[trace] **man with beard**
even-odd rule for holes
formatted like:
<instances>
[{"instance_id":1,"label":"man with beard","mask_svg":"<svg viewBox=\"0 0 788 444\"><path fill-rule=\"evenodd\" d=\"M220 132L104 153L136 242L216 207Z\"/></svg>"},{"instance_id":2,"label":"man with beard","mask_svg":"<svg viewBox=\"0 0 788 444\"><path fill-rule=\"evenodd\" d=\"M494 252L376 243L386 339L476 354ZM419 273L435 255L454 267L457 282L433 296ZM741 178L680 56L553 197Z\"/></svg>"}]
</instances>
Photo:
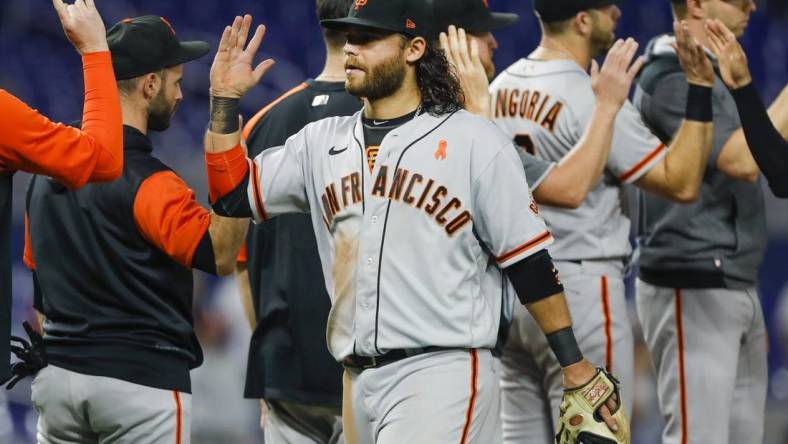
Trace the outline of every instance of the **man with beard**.
<instances>
[{"instance_id":1,"label":"man with beard","mask_svg":"<svg viewBox=\"0 0 788 444\"><path fill-rule=\"evenodd\" d=\"M189 371L202 363L202 352L193 331L192 306L192 268L223 275L231 274L247 221L221 218L201 207L183 179L152 155L153 147L146 133L166 130L182 96L180 86L184 63L205 55L210 50L206 42L178 42L171 24L159 16L144 16L119 22L106 33L122 101L125 167L120 178L112 183L87 186L74 192L42 176L33 177L27 195L29 234L26 239L25 262L34 272L36 287L35 307L43 316L45 367L37 373L32 386L32 402L39 415L38 438L46 442L79 442L156 443L189 442L191 400Z\"/></svg>"},{"instance_id":2,"label":"man with beard","mask_svg":"<svg viewBox=\"0 0 788 444\"><path fill-rule=\"evenodd\" d=\"M644 195L642 200L643 214L639 244L641 253L636 299L637 311L656 372L661 414L666 419L662 437L664 443L721 443L762 442L768 378L767 365L767 337L762 309L757 291L757 278L767 241L764 201L758 165L751 152L779 149L775 146L751 147L742 129L734 97L716 75L712 94L714 131L711 154L704 166L705 173L697 202L682 207L655 195ZM646 52L647 62L639 78L634 101L645 121L662 140L669 140L680 128L677 110L685 105L687 85L673 48L674 36L662 35L652 40ZM752 0L673 0L671 4L675 18L686 22L685 31L705 47L711 47L705 28L708 19L718 19L737 36L743 35L755 6ZM776 129L788 135L788 95L784 92L770 107L768 114Z\"/></svg>"},{"instance_id":3,"label":"man with beard","mask_svg":"<svg viewBox=\"0 0 788 444\"><path fill-rule=\"evenodd\" d=\"M542 207L548 226L556 235L557 240L552 250L565 287L569 308L575 321L581 350L594 361L602 362L622 380L624 412L630 414L632 398L629 391L634 383L633 339L625 299L624 271L631 252L629 241L630 222L620 204L622 186L629 184L679 202L691 202L696 198L711 145L712 126L710 122L712 69L701 48L685 39L679 42L690 87L688 107L680 131L674 139L663 144L643 123L631 103L626 102L620 111L609 106L595 106L592 78L586 72L593 58L618 49L624 42L615 43L614 31L621 12L613 0L535 0L535 8L543 33L540 45L527 57L512 65L493 82L494 121L524 148L539 157L558 162L572 152L596 113L618 113L613 126L610 152L590 192L575 210L548 206ZM503 429L505 442L549 443L554 440L556 424L550 421L559 409L562 396L560 366L550 352L549 345L538 332L540 327L519 307L515 307L512 325L502 358Z\"/></svg>"},{"instance_id":4,"label":"man with beard","mask_svg":"<svg viewBox=\"0 0 788 444\"><path fill-rule=\"evenodd\" d=\"M237 117L240 98L262 77L273 61L264 61L252 70L252 61L263 37L261 26L245 49L251 16L225 31L211 71L212 111L205 147L211 199L216 212L235 217L252 217L258 222L289 212L310 213L332 306L326 334L331 354L345 366L343 414L345 436L349 442L368 443L433 442L500 443L499 388L490 349L495 345L502 301L500 294L489 294L487 266L492 262L511 280L515 290L541 327L561 364L565 388L576 387L594 381L595 410L610 428L625 434L629 427L618 410L613 381L583 358L575 340L561 285L545 247L553 241L530 197L524 172L511 140L489 121L462 110L461 89L437 43L430 2L419 0L357 0L346 18L322 21L324 26L344 31L348 43L344 46L347 92L366 99L363 110L350 117L333 117L309 124L280 147L265 151L250 161L241 146ZM365 149L379 143L378 150Z\"/></svg>"}]
</instances>

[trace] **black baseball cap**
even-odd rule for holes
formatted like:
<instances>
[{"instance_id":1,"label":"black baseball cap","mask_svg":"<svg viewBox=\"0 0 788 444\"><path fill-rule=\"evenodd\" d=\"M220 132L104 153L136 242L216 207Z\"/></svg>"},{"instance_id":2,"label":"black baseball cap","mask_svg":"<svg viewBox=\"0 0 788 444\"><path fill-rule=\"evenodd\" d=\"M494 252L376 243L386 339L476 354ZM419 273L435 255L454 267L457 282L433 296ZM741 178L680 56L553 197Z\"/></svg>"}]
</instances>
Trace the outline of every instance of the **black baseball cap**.
<instances>
[{"instance_id":1,"label":"black baseball cap","mask_svg":"<svg viewBox=\"0 0 788 444\"><path fill-rule=\"evenodd\" d=\"M431 2L433 0L355 0L346 18L321 20L321 25L329 29L341 30L350 27L364 27L400 33L414 37L423 37L428 40L435 40L437 36Z\"/></svg>"},{"instance_id":2,"label":"black baseball cap","mask_svg":"<svg viewBox=\"0 0 788 444\"><path fill-rule=\"evenodd\" d=\"M169 22L162 17L150 15L133 18L125 19L112 26L107 33L107 41L112 57L114 71L117 80L126 80L197 59L207 54L210 50L209 43L201 41L181 42L177 40L175 30Z\"/></svg>"},{"instance_id":3,"label":"black baseball cap","mask_svg":"<svg viewBox=\"0 0 788 444\"><path fill-rule=\"evenodd\" d=\"M579 12L609 6L615 4L621 3L622 0L534 0L534 9L539 17L544 22L553 22L566 20L572 18Z\"/></svg>"},{"instance_id":4,"label":"black baseball cap","mask_svg":"<svg viewBox=\"0 0 788 444\"><path fill-rule=\"evenodd\" d=\"M434 13L440 32L445 32L451 24L472 33L484 33L494 31L511 25L519 21L519 15L512 13L501 13L491 12L488 5L488 0L434 0Z\"/></svg>"}]
</instances>

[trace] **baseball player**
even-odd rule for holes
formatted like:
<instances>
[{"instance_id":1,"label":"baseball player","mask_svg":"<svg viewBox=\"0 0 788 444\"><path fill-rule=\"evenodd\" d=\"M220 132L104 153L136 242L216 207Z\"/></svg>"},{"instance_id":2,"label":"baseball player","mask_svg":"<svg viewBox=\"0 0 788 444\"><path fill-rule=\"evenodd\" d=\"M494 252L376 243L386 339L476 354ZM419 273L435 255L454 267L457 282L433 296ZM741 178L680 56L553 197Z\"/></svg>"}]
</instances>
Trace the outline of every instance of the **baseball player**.
<instances>
[{"instance_id":1,"label":"baseball player","mask_svg":"<svg viewBox=\"0 0 788 444\"><path fill-rule=\"evenodd\" d=\"M8 367L12 303L10 243L12 186L12 175L18 170L50 176L70 188L78 188L88 182L109 181L119 177L123 165L120 105L102 20L92 0L78 0L72 5L66 5L60 0L52 1L67 37L82 56L85 90L82 131L52 122L6 91L0 88L0 294L4 295L0 304L0 384L5 382L13 375ZM13 373L17 380L30 374L25 366L15 366ZM12 381L9 388L16 382Z\"/></svg>"},{"instance_id":2,"label":"baseball player","mask_svg":"<svg viewBox=\"0 0 788 444\"><path fill-rule=\"evenodd\" d=\"M788 198L788 142L785 135L780 133L771 121L752 81L747 62L746 54L733 33L718 19L706 21L706 29L709 47L716 57L719 66L720 76L731 92L736 104L744 135L754 159L766 178L772 191L777 197ZM788 100L788 86L784 88L777 102Z\"/></svg>"},{"instance_id":3,"label":"baseball player","mask_svg":"<svg viewBox=\"0 0 788 444\"><path fill-rule=\"evenodd\" d=\"M249 226L247 255L238 259L237 275L253 330L247 370L245 397L261 399L262 423L266 443L325 444L341 442L342 368L329 353L325 341L325 327L331 305L326 289L315 237L309 216L302 214L287 214L260 225ZM248 122L243 132L250 156L256 156L266 149L279 146L309 123L331 116L351 116L361 108L361 101L345 91L345 78L342 48L345 43L344 35L334 30L322 29L326 49L326 64L318 77L305 81L262 109ZM345 17L353 4L353 0L316 0L317 13L320 20Z\"/></svg>"},{"instance_id":4,"label":"baseball player","mask_svg":"<svg viewBox=\"0 0 788 444\"><path fill-rule=\"evenodd\" d=\"M741 128L734 100L722 82L716 76L712 93L714 129L712 153L707 162L699 199L691 205L677 206L655 195L643 195L641 204L640 269L636 295L637 311L656 372L660 407L665 423L663 443L762 442L767 377L766 336L762 310L756 290L757 273L766 243L765 211L758 169ZM680 117L678 111L685 104L686 80L677 62L671 35L656 37L648 46L646 65L639 79L634 101L645 121L662 140L669 140L678 130ZM705 19L719 19L737 35L742 35L755 4L749 0L672 1L675 18L686 21L686 32L703 45L708 46L704 25ZM784 133L788 128L788 103L773 104L773 123Z\"/></svg>"},{"instance_id":5,"label":"baseball player","mask_svg":"<svg viewBox=\"0 0 788 444\"><path fill-rule=\"evenodd\" d=\"M624 267L630 253L629 239L630 223L620 205L621 185L630 184L680 202L690 202L696 197L711 144L711 123L689 106L686 115L682 112L681 131L674 140L663 143L645 126L631 103L626 102L615 118L610 153L604 165L604 172L578 208L569 210L545 206L543 210L548 225L557 237L553 253L566 290L568 303L576 326L580 347L594 362L602 362L622 380L624 411L631 412L631 398L626 391L634 384L633 340L625 302ZM514 63L494 81L491 88L495 103L495 122L511 137L518 137L523 147L546 159L559 162L577 144L591 117L595 102L591 77L586 72L593 58L609 51L618 51L623 42L614 43L614 31L621 12L613 2L605 0L567 1L548 1L536 0L534 4L543 32L540 44L529 56ZM504 442L551 442L558 428L544 412L557 412L562 398L560 368L535 324L520 307L516 307L508 342L503 351L502 389ZM691 106L710 113L711 66L699 47L692 47L687 43L683 49L688 55L685 62L689 77Z\"/></svg>"},{"instance_id":6,"label":"baseball player","mask_svg":"<svg viewBox=\"0 0 788 444\"><path fill-rule=\"evenodd\" d=\"M592 83L596 100L595 109L583 135L571 153L557 162L536 157L522 146L518 149L536 203L565 208L577 208L596 184L603 171L609 152L613 133L612 128L618 111L624 103L629 93L634 75L642 64L642 60L636 60L631 67L622 58L630 62L637 48L637 42L627 40L614 51L609 52L601 69L592 71ZM441 45L456 70L465 94L465 109L492 119L489 86L496 72L491 56L497 47L497 43L491 31L510 24L517 18L516 14L491 13L483 0L437 0L434 4L439 26L447 31L440 33ZM515 140L523 142L524 137L515 135Z\"/></svg>"},{"instance_id":7,"label":"baseball player","mask_svg":"<svg viewBox=\"0 0 788 444\"><path fill-rule=\"evenodd\" d=\"M210 51L207 42L179 42L170 23L160 16L143 16L118 22L107 33L122 102L125 165L121 177L110 184L89 185L73 192L47 178L35 175L29 186L27 200L29 226L24 261L35 272L36 292L35 307L46 318L43 324L46 367L39 371L32 384L32 402L39 415L37 434L39 442L188 443L190 439L191 388L189 370L201 364L202 353L192 326L192 268L223 275L232 273L248 221L222 218L199 206L192 191L177 174L152 155L153 146L147 135L153 131L165 131L182 96L180 87L184 63L198 58Z\"/></svg>"},{"instance_id":8,"label":"baseball player","mask_svg":"<svg viewBox=\"0 0 788 444\"><path fill-rule=\"evenodd\" d=\"M462 110L461 90L437 44L430 4L422 0L357 0L347 18L322 21L324 26L343 30L348 41L344 48L347 92L366 99L364 109L352 117L333 117L310 124L280 147L265 151L249 162L243 150L236 116L240 98L273 63L265 60L253 70L251 64L264 32L261 26L244 50L251 17L244 18L243 27L225 30L211 73L212 118L206 138L206 163L212 202L216 212L237 217L253 216L257 222L288 212L310 212L332 307L326 332L330 353L345 366L343 414L345 436L349 442L372 443L417 442L500 442L499 390L490 349L496 342L501 296L485 293L488 263L495 261L546 333L561 364L566 387L587 385L588 401L611 429L626 435L628 427L613 397L614 383L583 359L573 335L559 280L545 247L553 241L529 196L525 175L510 139L489 122ZM379 142L379 150L364 149Z\"/></svg>"}]
</instances>

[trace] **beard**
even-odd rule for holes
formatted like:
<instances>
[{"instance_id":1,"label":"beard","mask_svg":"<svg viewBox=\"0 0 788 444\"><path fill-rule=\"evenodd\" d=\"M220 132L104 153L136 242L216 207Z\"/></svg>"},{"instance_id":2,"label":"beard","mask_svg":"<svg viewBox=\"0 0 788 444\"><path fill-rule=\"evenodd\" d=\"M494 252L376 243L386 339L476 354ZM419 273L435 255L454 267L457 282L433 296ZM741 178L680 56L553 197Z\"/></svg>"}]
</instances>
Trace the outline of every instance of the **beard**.
<instances>
[{"instance_id":1,"label":"beard","mask_svg":"<svg viewBox=\"0 0 788 444\"><path fill-rule=\"evenodd\" d=\"M356 61L349 59L347 64L351 66L360 68L364 70L364 74L363 79L354 79L348 77L345 84L347 92L352 95L358 97L364 97L371 101L391 96L400 89L404 81L406 73L406 63L402 57L402 52L384 60L376 66L371 69L361 65Z\"/></svg>"},{"instance_id":2,"label":"beard","mask_svg":"<svg viewBox=\"0 0 788 444\"><path fill-rule=\"evenodd\" d=\"M171 119L174 114L178 103L172 104L167 101L164 88L162 88L153 100L150 105L147 124L149 130L159 132L167 130L170 127Z\"/></svg>"},{"instance_id":3,"label":"beard","mask_svg":"<svg viewBox=\"0 0 788 444\"><path fill-rule=\"evenodd\" d=\"M592 24L593 26L590 38L590 45L592 57L605 56L615 42L615 35L614 31L608 31L601 28L599 24L599 18L592 14Z\"/></svg>"}]
</instances>

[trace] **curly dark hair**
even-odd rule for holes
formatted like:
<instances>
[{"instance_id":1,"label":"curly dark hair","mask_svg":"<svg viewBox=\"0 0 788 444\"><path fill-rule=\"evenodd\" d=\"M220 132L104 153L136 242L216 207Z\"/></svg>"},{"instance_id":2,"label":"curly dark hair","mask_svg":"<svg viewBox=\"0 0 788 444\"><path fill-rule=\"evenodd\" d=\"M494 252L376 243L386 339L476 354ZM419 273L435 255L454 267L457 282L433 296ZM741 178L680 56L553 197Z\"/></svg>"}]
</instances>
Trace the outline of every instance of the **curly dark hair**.
<instances>
[{"instance_id":1,"label":"curly dark hair","mask_svg":"<svg viewBox=\"0 0 788 444\"><path fill-rule=\"evenodd\" d=\"M454 112L462 109L465 101L463 90L455 71L448 61L443 51L435 43L428 43L424 55L416 63L416 71L417 83L420 90L423 110L433 115L440 115Z\"/></svg>"}]
</instances>

